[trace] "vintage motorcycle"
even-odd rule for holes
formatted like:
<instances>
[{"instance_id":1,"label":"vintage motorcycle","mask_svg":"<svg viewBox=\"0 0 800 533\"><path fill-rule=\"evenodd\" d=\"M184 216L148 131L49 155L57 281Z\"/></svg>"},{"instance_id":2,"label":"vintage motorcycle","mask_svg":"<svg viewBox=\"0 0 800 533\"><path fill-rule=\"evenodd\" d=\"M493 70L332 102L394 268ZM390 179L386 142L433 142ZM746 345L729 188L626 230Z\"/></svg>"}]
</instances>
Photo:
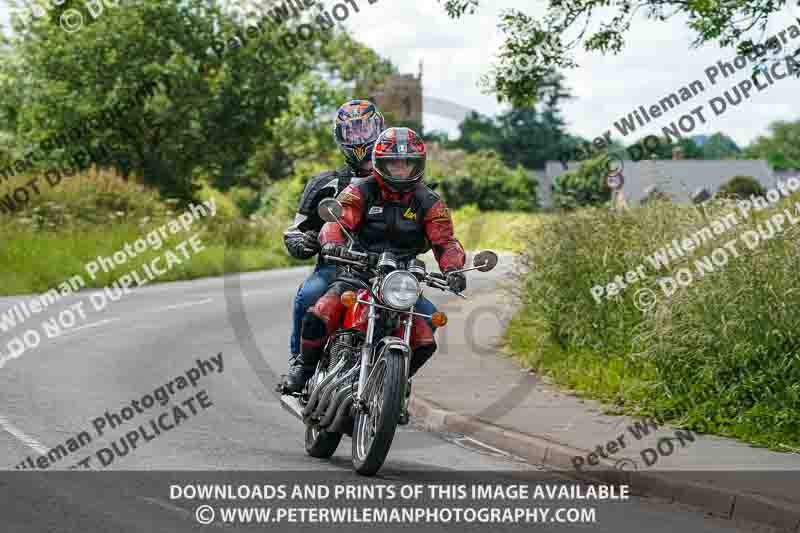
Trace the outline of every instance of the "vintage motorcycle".
<instances>
[{"instance_id":1,"label":"vintage motorcycle","mask_svg":"<svg viewBox=\"0 0 800 533\"><path fill-rule=\"evenodd\" d=\"M445 291L450 290L442 274L428 273L424 262L411 255L396 254L388 250L379 254L357 251L355 241L341 224L342 205L331 197L319 203L318 212L323 221L338 223L349 242L347 255L352 258L327 257L346 266L337 279L353 287L340 297L347 310L343 325L329 338L314 374L307 383L303 391L295 395L285 394L281 395L281 405L306 424L305 449L312 457L327 458L333 455L344 433L352 437L352 462L357 473L364 475L374 475L381 467L389 452L401 414L406 410L408 378L411 355L410 342L413 316L428 317L437 328L447 323L446 314L439 312L429 315L418 313L414 309L424 284ZM484 251L475 255L472 268L463 268L459 272L474 270L488 272L497 265L498 257L494 252Z\"/></svg>"}]
</instances>

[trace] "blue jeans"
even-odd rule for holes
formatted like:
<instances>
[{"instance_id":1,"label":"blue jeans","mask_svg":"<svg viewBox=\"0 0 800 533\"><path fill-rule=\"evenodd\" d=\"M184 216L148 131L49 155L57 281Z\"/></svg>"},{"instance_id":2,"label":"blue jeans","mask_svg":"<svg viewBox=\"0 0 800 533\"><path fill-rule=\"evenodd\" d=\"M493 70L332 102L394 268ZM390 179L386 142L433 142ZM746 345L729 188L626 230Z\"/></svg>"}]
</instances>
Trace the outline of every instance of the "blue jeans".
<instances>
[{"instance_id":1,"label":"blue jeans","mask_svg":"<svg viewBox=\"0 0 800 533\"><path fill-rule=\"evenodd\" d=\"M291 335L289 348L292 355L298 355L301 349L300 340L302 320L306 312L327 290L330 284L334 281L336 273L336 264L318 264L311 275L305 280L298 290L293 304L293 327ZM416 308L417 312L430 315L436 312L436 307L424 296L417 301ZM429 319L426 319L435 333L436 328L432 326Z\"/></svg>"},{"instance_id":2,"label":"blue jeans","mask_svg":"<svg viewBox=\"0 0 800 533\"><path fill-rule=\"evenodd\" d=\"M289 348L292 355L298 355L301 349L300 342L301 328L302 320L306 312L327 290L329 286L334 280L336 273L336 265L318 263L313 272L303 283L298 290L294 301L293 310L293 327L291 335Z\"/></svg>"}]
</instances>

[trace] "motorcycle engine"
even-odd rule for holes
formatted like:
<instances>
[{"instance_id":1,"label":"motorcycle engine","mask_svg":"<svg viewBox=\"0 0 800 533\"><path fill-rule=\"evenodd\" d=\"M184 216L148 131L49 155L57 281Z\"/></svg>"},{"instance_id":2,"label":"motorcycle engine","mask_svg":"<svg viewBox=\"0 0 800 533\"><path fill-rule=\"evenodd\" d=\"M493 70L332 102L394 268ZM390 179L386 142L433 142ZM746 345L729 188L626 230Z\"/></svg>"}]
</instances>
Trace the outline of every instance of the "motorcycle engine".
<instances>
[{"instance_id":1,"label":"motorcycle engine","mask_svg":"<svg viewBox=\"0 0 800 533\"><path fill-rule=\"evenodd\" d=\"M349 333L344 333L335 337L329 351L329 360L328 371L332 371L343 357L345 357L351 360L354 348L354 335Z\"/></svg>"}]
</instances>

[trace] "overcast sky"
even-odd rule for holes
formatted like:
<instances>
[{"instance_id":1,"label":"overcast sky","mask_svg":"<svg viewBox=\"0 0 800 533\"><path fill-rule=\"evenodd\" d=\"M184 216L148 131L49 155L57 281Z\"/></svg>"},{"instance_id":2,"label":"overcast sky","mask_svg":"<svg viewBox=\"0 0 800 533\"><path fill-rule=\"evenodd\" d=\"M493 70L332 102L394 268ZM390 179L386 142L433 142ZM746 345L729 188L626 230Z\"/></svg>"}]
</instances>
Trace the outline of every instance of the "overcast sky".
<instances>
[{"instance_id":1,"label":"overcast sky","mask_svg":"<svg viewBox=\"0 0 800 533\"><path fill-rule=\"evenodd\" d=\"M580 68L564 72L568 84L577 98L563 106L570 131L591 139L612 128L612 138L621 138L613 127L613 123L639 105L650 106L681 87L699 78L704 83L706 91L643 128L642 133L660 132L661 128L701 104L708 108L707 101L745 78L747 68L711 87L703 71L721 59L732 61L736 54L730 49L723 50L712 44L696 50L689 47L694 34L686 26L684 19L656 23L642 19L636 23L628 36L626 49L617 56L581 52L575 55ZM488 72L503 38L496 28L499 14L504 9L515 8L529 14L541 13L542 8L532 8L530 0L484 0L478 13L456 21L449 19L437 1L396 2L381 0L369 7L366 0L359 0L366 8L345 23L355 37L394 62L405 73L417 72L420 59L424 61L423 83L425 96L448 99L486 114L496 114L500 109L493 95L483 95L477 84L481 75ZM694 133L725 132L742 145L767 132L767 126L772 120L800 120L800 80L787 78L761 92L754 91L750 99L716 117L709 111L708 124L697 127ZM786 28L800 17L800 7L792 6L772 21L767 35ZM455 122L425 113L426 128L455 129ZM793 50L800 46L799 38L793 41Z\"/></svg>"}]
</instances>

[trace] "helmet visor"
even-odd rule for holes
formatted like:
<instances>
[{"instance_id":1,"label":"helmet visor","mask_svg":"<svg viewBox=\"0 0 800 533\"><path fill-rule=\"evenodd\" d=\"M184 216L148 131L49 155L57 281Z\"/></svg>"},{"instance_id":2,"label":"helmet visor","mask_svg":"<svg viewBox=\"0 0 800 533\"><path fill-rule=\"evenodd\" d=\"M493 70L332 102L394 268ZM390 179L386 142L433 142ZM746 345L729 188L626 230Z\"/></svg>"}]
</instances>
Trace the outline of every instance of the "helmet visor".
<instances>
[{"instance_id":1,"label":"helmet visor","mask_svg":"<svg viewBox=\"0 0 800 533\"><path fill-rule=\"evenodd\" d=\"M378 119L373 118L367 119L359 119L337 123L335 129L335 136L338 143L344 145L358 145L370 143L375 141L381 132Z\"/></svg>"},{"instance_id":2,"label":"helmet visor","mask_svg":"<svg viewBox=\"0 0 800 533\"><path fill-rule=\"evenodd\" d=\"M421 157L409 157L403 158L384 157L375 159L375 166L378 171L383 177L391 180L397 183L416 181L425 169L425 159Z\"/></svg>"}]
</instances>

